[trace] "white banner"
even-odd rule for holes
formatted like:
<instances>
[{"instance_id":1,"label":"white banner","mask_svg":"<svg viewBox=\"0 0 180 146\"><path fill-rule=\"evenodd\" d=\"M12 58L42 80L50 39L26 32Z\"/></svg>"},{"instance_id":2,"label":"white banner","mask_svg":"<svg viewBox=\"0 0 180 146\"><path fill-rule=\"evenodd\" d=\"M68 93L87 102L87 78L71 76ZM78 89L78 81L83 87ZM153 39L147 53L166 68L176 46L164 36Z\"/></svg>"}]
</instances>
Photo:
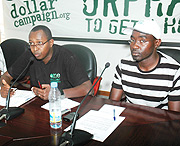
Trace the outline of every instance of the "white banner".
<instances>
[{"instance_id":1,"label":"white banner","mask_svg":"<svg viewBox=\"0 0 180 146\"><path fill-rule=\"evenodd\" d=\"M133 26L138 20L143 19L153 19L158 22L162 29L162 41L171 42L180 42L180 0L13 0L11 1L3 0L4 14L5 34L5 38L11 38L13 37L28 40L28 35L31 28L35 26L40 24L47 25L52 31L54 37L84 38L105 39L117 40L121 40L128 39L128 36L124 35L121 30L129 26Z\"/></svg>"}]
</instances>

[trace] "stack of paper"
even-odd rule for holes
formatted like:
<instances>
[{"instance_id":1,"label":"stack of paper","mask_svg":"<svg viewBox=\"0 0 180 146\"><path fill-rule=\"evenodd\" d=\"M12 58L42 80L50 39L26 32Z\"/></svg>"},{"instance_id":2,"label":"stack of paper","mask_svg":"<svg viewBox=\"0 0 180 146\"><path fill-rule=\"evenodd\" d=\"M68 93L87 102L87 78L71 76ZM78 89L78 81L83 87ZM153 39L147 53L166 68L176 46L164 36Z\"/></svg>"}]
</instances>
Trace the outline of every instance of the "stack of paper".
<instances>
[{"instance_id":1,"label":"stack of paper","mask_svg":"<svg viewBox=\"0 0 180 146\"><path fill-rule=\"evenodd\" d=\"M17 107L23 104L28 101L34 97L35 97L35 95L32 91L24 90L16 90L14 95L10 98L10 102L9 106L12 107ZM6 98L4 98L0 97L0 104L1 106L5 106L6 104Z\"/></svg>"},{"instance_id":2,"label":"stack of paper","mask_svg":"<svg viewBox=\"0 0 180 146\"><path fill-rule=\"evenodd\" d=\"M61 110L63 111L69 109L70 109L79 105L80 103L67 98L65 98L61 100ZM49 110L49 103L44 104L46 105L40 106L43 108L47 110Z\"/></svg>"},{"instance_id":3,"label":"stack of paper","mask_svg":"<svg viewBox=\"0 0 180 146\"><path fill-rule=\"evenodd\" d=\"M77 121L75 129L80 129L88 132L92 134L93 134L93 139L99 141L103 142L117 127L125 118L125 117L118 116L123 112L123 111L125 108L117 106L109 105L105 104L99 111L92 110L83 116L78 120ZM70 129L70 125L69 127L64 130L66 131Z\"/></svg>"}]
</instances>

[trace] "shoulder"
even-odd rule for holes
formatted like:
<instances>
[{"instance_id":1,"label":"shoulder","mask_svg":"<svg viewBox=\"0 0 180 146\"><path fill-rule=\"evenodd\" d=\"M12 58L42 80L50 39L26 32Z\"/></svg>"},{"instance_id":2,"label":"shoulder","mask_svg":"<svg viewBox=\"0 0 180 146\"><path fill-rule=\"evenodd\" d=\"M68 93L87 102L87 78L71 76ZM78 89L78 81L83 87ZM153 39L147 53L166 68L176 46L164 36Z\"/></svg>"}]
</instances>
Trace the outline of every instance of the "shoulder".
<instances>
[{"instance_id":1,"label":"shoulder","mask_svg":"<svg viewBox=\"0 0 180 146\"><path fill-rule=\"evenodd\" d=\"M68 55L72 56L73 55L71 51L70 51L66 48L62 46L55 44L54 43L53 48L54 52L56 53L60 53L62 55Z\"/></svg>"},{"instance_id":2,"label":"shoulder","mask_svg":"<svg viewBox=\"0 0 180 146\"><path fill-rule=\"evenodd\" d=\"M77 58L71 51L64 47L59 45L54 44L53 47L54 52L53 53L53 58L55 58L59 60L60 60L65 63L69 63L76 62L78 59Z\"/></svg>"},{"instance_id":3,"label":"shoulder","mask_svg":"<svg viewBox=\"0 0 180 146\"><path fill-rule=\"evenodd\" d=\"M159 53L161 58L160 65L159 64L160 69L166 69L166 71L168 71L175 75L175 79L179 77L177 76L180 76L180 64L174 59L170 56L165 54L166 53L163 53L159 51L157 52Z\"/></svg>"},{"instance_id":4,"label":"shoulder","mask_svg":"<svg viewBox=\"0 0 180 146\"><path fill-rule=\"evenodd\" d=\"M1 47L0 48L0 59L1 61L4 57Z\"/></svg>"},{"instance_id":5,"label":"shoulder","mask_svg":"<svg viewBox=\"0 0 180 146\"><path fill-rule=\"evenodd\" d=\"M161 62L164 63L171 64L175 65L180 66L180 65L175 59L168 55L160 51L156 51L160 54L161 60Z\"/></svg>"},{"instance_id":6,"label":"shoulder","mask_svg":"<svg viewBox=\"0 0 180 146\"><path fill-rule=\"evenodd\" d=\"M131 55L127 55L129 56L124 57L120 60L118 66L119 64L120 68L123 66L136 66L137 64L133 59Z\"/></svg>"},{"instance_id":7,"label":"shoulder","mask_svg":"<svg viewBox=\"0 0 180 146\"><path fill-rule=\"evenodd\" d=\"M0 54L3 54L2 49L0 46Z\"/></svg>"}]
</instances>

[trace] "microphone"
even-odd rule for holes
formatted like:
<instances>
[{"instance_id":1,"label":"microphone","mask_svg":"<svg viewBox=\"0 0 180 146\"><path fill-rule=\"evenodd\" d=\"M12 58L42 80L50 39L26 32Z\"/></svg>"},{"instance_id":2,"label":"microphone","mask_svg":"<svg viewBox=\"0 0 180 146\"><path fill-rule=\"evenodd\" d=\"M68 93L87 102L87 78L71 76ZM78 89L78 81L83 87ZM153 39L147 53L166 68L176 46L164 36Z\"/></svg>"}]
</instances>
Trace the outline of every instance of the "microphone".
<instances>
[{"instance_id":1,"label":"microphone","mask_svg":"<svg viewBox=\"0 0 180 146\"><path fill-rule=\"evenodd\" d=\"M16 79L11 85L8 91L8 94L6 100L6 104L5 108L1 109L0 112L0 119L5 118L6 120L10 120L17 117L18 116L23 113L24 113L24 109L23 109L19 107L9 107L10 99L10 95L11 89L17 81L27 69L32 61L34 61L34 57L30 57L29 61L25 68L24 69L19 75Z\"/></svg>"},{"instance_id":2,"label":"microphone","mask_svg":"<svg viewBox=\"0 0 180 146\"><path fill-rule=\"evenodd\" d=\"M87 97L93 89L94 87L97 83L101 77L105 70L107 68L111 65L110 64L108 61L105 65L104 69L103 70L97 80L86 95L81 102L78 107L75 113L72 124L70 130L62 134L62 135L59 140L59 142L60 146L65 145L71 146L76 145L83 145L87 143L88 141L92 139L93 135L88 132L78 129L75 129L75 127L78 115L78 112L82 104Z\"/></svg>"}]
</instances>

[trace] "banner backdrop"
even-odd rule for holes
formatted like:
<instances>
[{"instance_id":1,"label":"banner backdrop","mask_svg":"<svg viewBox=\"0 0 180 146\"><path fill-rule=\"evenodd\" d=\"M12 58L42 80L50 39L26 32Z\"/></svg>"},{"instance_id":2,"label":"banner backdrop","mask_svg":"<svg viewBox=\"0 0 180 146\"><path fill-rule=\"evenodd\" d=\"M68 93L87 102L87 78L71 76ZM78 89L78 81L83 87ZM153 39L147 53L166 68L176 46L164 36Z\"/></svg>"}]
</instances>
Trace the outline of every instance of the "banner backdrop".
<instances>
[{"instance_id":1,"label":"banner backdrop","mask_svg":"<svg viewBox=\"0 0 180 146\"><path fill-rule=\"evenodd\" d=\"M27 40L29 31L36 25L42 24L48 26L52 30L54 38L55 37L82 38L106 39L117 40L122 40L127 39L127 36L123 34L122 30L128 26L133 26L138 20L145 19L153 19L158 22L162 29L162 40L168 42L180 42L180 0L13 0L11 1L3 0L4 14L5 34L5 38L17 37L22 38Z\"/></svg>"}]
</instances>

